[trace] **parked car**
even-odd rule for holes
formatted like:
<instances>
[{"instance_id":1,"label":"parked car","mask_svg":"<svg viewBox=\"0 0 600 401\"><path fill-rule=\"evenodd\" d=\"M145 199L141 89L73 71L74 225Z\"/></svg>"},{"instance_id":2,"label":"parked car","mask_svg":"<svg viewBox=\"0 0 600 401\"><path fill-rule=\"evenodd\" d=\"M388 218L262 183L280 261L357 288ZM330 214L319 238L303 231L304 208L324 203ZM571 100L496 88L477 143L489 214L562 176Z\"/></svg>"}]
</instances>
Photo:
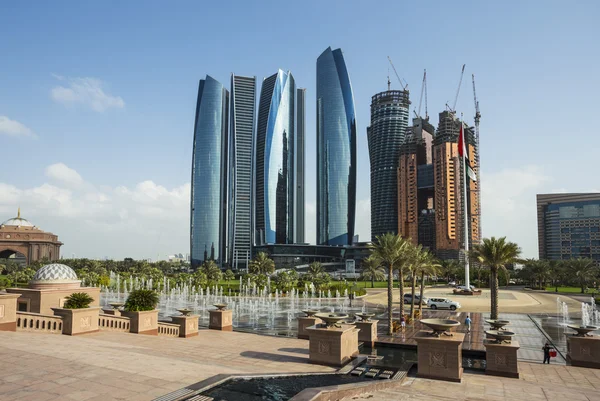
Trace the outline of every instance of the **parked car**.
<instances>
[{"instance_id":1,"label":"parked car","mask_svg":"<svg viewBox=\"0 0 600 401\"><path fill-rule=\"evenodd\" d=\"M454 281L452 281L447 284L451 286L456 286L456 282Z\"/></svg>"},{"instance_id":2,"label":"parked car","mask_svg":"<svg viewBox=\"0 0 600 401\"><path fill-rule=\"evenodd\" d=\"M410 293L406 293L408 294L404 294L404 303L407 304L411 304L412 300L412 294ZM418 304L419 302L420 296L417 294L415 294L415 304ZM423 305L427 305L427 303L429 299L428 298L424 296L422 302Z\"/></svg>"},{"instance_id":3,"label":"parked car","mask_svg":"<svg viewBox=\"0 0 600 401\"><path fill-rule=\"evenodd\" d=\"M449 309L454 311L455 310L461 307L460 303L451 300L447 298L430 298L428 301L427 305L433 310L438 309Z\"/></svg>"}]
</instances>

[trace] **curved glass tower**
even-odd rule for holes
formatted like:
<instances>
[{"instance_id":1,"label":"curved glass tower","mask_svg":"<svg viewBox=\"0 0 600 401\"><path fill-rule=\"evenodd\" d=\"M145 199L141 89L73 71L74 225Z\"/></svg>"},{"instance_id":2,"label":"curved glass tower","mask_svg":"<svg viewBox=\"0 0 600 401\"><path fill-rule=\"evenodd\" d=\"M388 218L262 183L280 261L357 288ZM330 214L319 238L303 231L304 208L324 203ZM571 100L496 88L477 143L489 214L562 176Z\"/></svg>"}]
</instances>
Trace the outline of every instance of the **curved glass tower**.
<instances>
[{"instance_id":1,"label":"curved glass tower","mask_svg":"<svg viewBox=\"0 0 600 401\"><path fill-rule=\"evenodd\" d=\"M218 81L207 75L206 79L200 80L195 118L192 163L191 190L191 259L192 267L198 267L204 260L213 259L220 265L225 261L226 249L226 225L228 146L227 136L228 126L229 93Z\"/></svg>"},{"instance_id":2,"label":"curved glass tower","mask_svg":"<svg viewBox=\"0 0 600 401\"><path fill-rule=\"evenodd\" d=\"M354 236L356 191L356 127L354 102L352 88L341 49L332 50L328 48L317 58L317 245L344 245L351 244Z\"/></svg>"},{"instance_id":3,"label":"curved glass tower","mask_svg":"<svg viewBox=\"0 0 600 401\"><path fill-rule=\"evenodd\" d=\"M257 127L256 164L256 244L274 243L285 244L294 243L294 191L295 187L294 126L294 116L295 82L291 73L280 70L277 73L263 80L260 98Z\"/></svg>"}]
</instances>

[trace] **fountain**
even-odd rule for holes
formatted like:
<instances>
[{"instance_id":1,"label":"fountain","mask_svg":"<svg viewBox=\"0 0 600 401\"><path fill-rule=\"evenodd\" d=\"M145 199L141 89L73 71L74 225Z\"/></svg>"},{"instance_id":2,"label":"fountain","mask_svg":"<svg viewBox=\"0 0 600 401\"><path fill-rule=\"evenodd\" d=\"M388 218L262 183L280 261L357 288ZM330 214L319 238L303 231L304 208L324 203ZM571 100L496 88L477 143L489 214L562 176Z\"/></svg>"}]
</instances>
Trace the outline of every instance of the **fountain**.
<instances>
[{"instance_id":1,"label":"fountain","mask_svg":"<svg viewBox=\"0 0 600 401\"><path fill-rule=\"evenodd\" d=\"M192 310L185 308L181 309L178 309L176 310L182 314L182 316L189 316L191 314Z\"/></svg>"},{"instance_id":2,"label":"fountain","mask_svg":"<svg viewBox=\"0 0 600 401\"><path fill-rule=\"evenodd\" d=\"M316 309L305 309L307 310L302 310L302 311L306 316L307 317L311 317L320 312L320 310Z\"/></svg>"},{"instance_id":3,"label":"fountain","mask_svg":"<svg viewBox=\"0 0 600 401\"><path fill-rule=\"evenodd\" d=\"M217 308L217 310L221 311L226 310L224 309L228 306L227 305L226 303L219 303L217 304L213 304L213 306Z\"/></svg>"},{"instance_id":4,"label":"fountain","mask_svg":"<svg viewBox=\"0 0 600 401\"><path fill-rule=\"evenodd\" d=\"M314 315L314 316L324 321L327 328L331 328L335 327L340 328L341 326L340 322L350 317L346 314L340 313L318 313Z\"/></svg>"},{"instance_id":5,"label":"fountain","mask_svg":"<svg viewBox=\"0 0 600 401\"><path fill-rule=\"evenodd\" d=\"M485 322L491 325L493 330L504 330L504 326L508 325L510 322L507 320L491 319L485 320Z\"/></svg>"},{"instance_id":6,"label":"fountain","mask_svg":"<svg viewBox=\"0 0 600 401\"><path fill-rule=\"evenodd\" d=\"M598 329L599 328L595 326L585 325L567 325L567 327L577 331L577 332L576 336L581 337L592 336L589 333Z\"/></svg>"},{"instance_id":7,"label":"fountain","mask_svg":"<svg viewBox=\"0 0 600 401\"><path fill-rule=\"evenodd\" d=\"M497 344L504 343L502 342L511 343L512 338L515 334L516 333L510 331L504 330L487 330L489 331L485 331L485 334L493 338Z\"/></svg>"},{"instance_id":8,"label":"fountain","mask_svg":"<svg viewBox=\"0 0 600 401\"><path fill-rule=\"evenodd\" d=\"M371 318L375 316L375 314L373 313L355 313L355 316L360 318L361 320L359 321L364 322L368 322L372 319Z\"/></svg>"},{"instance_id":9,"label":"fountain","mask_svg":"<svg viewBox=\"0 0 600 401\"><path fill-rule=\"evenodd\" d=\"M461 323L455 320L445 319L423 319L419 321L434 331L429 333L431 336L438 337L442 334L448 336L452 336L453 334L447 331L451 328L461 325L459 324Z\"/></svg>"}]
</instances>

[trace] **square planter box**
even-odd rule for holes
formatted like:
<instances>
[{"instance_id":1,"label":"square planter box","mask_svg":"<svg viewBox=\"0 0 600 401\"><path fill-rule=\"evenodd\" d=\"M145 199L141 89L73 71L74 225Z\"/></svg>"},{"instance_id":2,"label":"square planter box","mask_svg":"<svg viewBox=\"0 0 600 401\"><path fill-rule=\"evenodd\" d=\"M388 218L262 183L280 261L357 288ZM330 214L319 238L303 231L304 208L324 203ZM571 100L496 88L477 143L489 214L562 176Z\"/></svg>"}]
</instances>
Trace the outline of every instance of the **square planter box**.
<instances>
[{"instance_id":1,"label":"square planter box","mask_svg":"<svg viewBox=\"0 0 600 401\"><path fill-rule=\"evenodd\" d=\"M62 317L63 321L63 325L62 334L69 335L76 335L97 332L99 329L99 317L100 307L87 307L89 308L75 309L52 308L54 315Z\"/></svg>"},{"instance_id":2,"label":"square planter box","mask_svg":"<svg viewBox=\"0 0 600 401\"><path fill-rule=\"evenodd\" d=\"M17 298L19 298L20 294L11 294L2 292L4 293L0 293L0 331L16 331L17 326L16 319L17 302Z\"/></svg>"},{"instance_id":3,"label":"square planter box","mask_svg":"<svg viewBox=\"0 0 600 401\"><path fill-rule=\"evenodd\" d=\"M158 335L158 308L150 311L138 311L134 312L128 311L122 311L121 314L122 316L130 318L130 333L134 333L152 335Z\"/></svg>"}]
</instances>

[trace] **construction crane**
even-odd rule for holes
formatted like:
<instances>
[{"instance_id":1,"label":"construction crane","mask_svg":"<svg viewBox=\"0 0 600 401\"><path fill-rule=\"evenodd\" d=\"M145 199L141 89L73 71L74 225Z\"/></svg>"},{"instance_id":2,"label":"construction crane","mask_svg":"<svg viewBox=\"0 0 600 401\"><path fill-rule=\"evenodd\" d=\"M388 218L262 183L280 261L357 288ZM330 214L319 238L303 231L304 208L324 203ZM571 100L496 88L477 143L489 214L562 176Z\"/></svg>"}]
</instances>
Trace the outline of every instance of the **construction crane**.
<instances>
[{"instance_id":1,"label":"construction crane","mask_svg":"<svg viewBox=\"0 0 600 401\"><path fill-rule=\"evenodd\" d=\"M405 80L403 84L403 79L401 79L390 57L388 56L387 55L390 65L391 65L396 76L403 90L406 90L408 85Z\"/></svg>"},{"instance_id":2,"label":"construction crane","mask_svg":"<svg viewBox=\"0 0 600 401\"><path fill-rule=\"evenodd\" d=\"M419 103L418 112L415 113L417 118L421 118L421 109L423 97L424 94L425 102L425 119L427 120L429 119L428 115L427 104L427 91L426 74L426 70L424 70L424 72L421 91Z\"/></svg>"},{"instance_id":3,"label":"construction crane","mask_svg":"<svg viewBox=\"0 0 600 401\"><path fill-rule=\"evenodd\" d=\"M462 68L459 82L457 90L454 101L452 107L450 107L447 103L446 105L450 110L452 113L456 113L456 106L461 87L462 82L464 74L465 66L467 65L463 64Z\"/></svg>"},{"instance_id":4,"label":"construction crane","mask_svg":"<svg viewBox=\"0 0 600 401\"><path fill-rule=\"evenodd\" d=\"M475 125L475 142L477 151L476 154L477 178L477 185L479 193L481 193L481 186L480 173L481 169L479 152L480 154L480 139L479 128L481 115L479 107L479 104L476 93L475 78L473 73L472 75L473 93L474 97L475 115L474 119ZM479 212L481 205L479 204L478 210L479 234L480 238L482 238L481 225L481 213ZM481 201L479 198L479 202Z\"/></svg>"}]
</instances>

